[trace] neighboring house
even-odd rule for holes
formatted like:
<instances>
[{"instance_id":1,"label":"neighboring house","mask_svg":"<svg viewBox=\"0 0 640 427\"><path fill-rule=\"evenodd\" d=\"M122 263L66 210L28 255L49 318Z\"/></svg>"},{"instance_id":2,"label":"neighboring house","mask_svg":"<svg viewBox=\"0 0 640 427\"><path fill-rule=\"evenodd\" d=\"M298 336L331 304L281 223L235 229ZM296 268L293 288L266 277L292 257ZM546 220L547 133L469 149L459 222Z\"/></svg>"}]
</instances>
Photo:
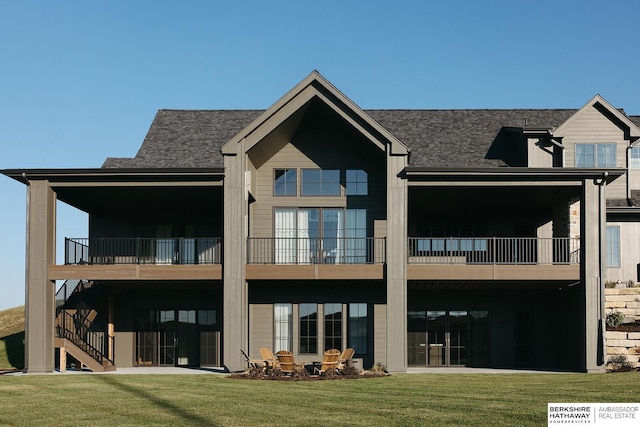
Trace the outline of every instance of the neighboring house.
<instances>
[{"instance_id":1,"label":"neighboring house","mask_svg":"<svg viewBox=\"0 0 640 427\"><path fill-rule=\"evenodd\" d=\"M63 365L67 352L94 370L133 366L223 366L232 371L247 367L241 350L258 359L260 347L292 350L297 360L316 361L326 349L354 347L365 368L379 362L395 373L411 367L454 365L590 371L604 371L604 280L638 280L640 224L640 154L638 117L630 117L597 95L578 110L362 110L315 71L265 111L159 111L135 158L110 158L98 169L25 169L1 171L28 186L26 338L26 368L31 372L53 371L58 347ZM89 235L65 237L65 265L55 265L56 199L89 213ZM66 281L56 296L54 281Z\"/></svg>"}]
</instances>

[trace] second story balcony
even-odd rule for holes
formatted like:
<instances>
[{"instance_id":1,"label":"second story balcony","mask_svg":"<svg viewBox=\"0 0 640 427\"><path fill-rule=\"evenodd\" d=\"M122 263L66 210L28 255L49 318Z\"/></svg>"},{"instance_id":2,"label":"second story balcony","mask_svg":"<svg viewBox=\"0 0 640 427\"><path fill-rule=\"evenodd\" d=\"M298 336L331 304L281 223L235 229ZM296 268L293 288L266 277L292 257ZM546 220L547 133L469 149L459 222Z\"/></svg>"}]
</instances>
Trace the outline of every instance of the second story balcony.
<instances>
[{"instance_id":1,"label":"second story balcony","mask_svg":"<svg viewBox=\"0 0 640 427\"><path fill-rule=\"evenodd\" d=\"M312 238L295 237L255 238L248 238L247 253L247 264L306 265L323 264L323 265L384 264L386 259L385 247L385 238L365 237L346 237Z\"/></svg>"},{"instance_id":2,"label":"second story balcony","mask_svg":"<svg viewBox=\"0 0 640 427\"><path fill-rule=\"evenodd\" d=\"M384 265L386 261L386 239L382 237L330 237L318 238L296 237L272 237L264 238L254 237L247 240L247 272L246 276L248 280L291 279L323 279L327 280L344 279L362 280L369 279L384 279Z\"/></svg>"},{"instance_id":3,"label":"second story balcony","mask_svg":"<svg viewBox=\"0 0 640 427\"><path fill-rule=\"evenodd\" d=\"M210 237L184 237L180 238L65 238L65 265L50 266L49 271L50 280L64 280L68 279L87 280L112 280L116 281L139 280L179 281L184 280L221 280L222 274L222 238Z\"/></svg>"},{"instance_id":4,"label":"second story balcony","mask_svg":"<svg viewBox=\"0 0 640 427\"><path fill-rule=\"evenodd\" d=\"M184 238L65 238L65 264L94 264L102 265L115 264L221 264L221 239L212 237Z\"/></svg>"},{"instance_id":5,"label":"second story balcony","mask_svg":"<svg viewBox=\"0 0 640 427\"><path fill-rule=\"evenodd\" d=\"M408 258L408 280L542 280L578 280L580 272L580 239L564 237L547 238L525 237L409 237Z\"/></svg>"}]
</instances>

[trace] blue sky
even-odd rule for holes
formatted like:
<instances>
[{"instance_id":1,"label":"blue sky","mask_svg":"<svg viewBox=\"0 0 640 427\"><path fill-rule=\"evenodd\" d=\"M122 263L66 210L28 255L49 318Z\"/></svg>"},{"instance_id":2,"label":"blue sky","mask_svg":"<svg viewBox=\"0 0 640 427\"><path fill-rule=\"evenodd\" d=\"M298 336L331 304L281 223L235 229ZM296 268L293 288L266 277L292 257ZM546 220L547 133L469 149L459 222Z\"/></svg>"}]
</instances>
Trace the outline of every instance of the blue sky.
<instances>
[{"instance_id":1,"label":"blue sky","mask_svg":"<svg viewBox=\"0 0 640 427\"><path fill-rule=\"evenodd\" d=\"M100 167L106 157L130 157L136 154L157 109L243 109L266 108L315 68L362 108L579 108L597 93L632 115L640 115L640 1L571 1L376 1L174 1L0 1L0 169ZM0 214L0 310L24 304L25 186L0 175L0 194L3 204ZM61 204L58 210L58 239L87 236L87 216Z\"/></svg>"}]
</instances>

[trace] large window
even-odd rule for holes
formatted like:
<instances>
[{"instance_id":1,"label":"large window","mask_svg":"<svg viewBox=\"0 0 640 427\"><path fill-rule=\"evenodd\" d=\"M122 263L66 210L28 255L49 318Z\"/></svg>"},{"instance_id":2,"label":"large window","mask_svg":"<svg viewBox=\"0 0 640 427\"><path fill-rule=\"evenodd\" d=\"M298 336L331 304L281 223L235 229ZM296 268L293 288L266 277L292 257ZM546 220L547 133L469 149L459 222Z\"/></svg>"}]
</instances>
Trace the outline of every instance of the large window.
<instances>
[{"instance_id":1,"label":"large window","mask_svg":"<svg viewBox=\"0 0 640 427\"><path fill-rule=\"evenodd\" d=\"M292 351L291 338L292 333L291 332L292 304L288 303L276 303L274 306L274 347L276 352L280 350Z\"/></svg>"},{"instance_id":2,"label":"large window","mask_svg":"<svg viewBox=\"0 0 640 427\"><path fill-rule=\"evenodd\" d=\"M363 170L346 170L346 195L368 195L368 180L367 173Z\"/></svg>"},{"instance_id":3,"label":"large window","mask_svg":"<svg viewBox=\"0 0 640 427\"><path fill-rule=\"evenodd\" d=\"M297 196L297 169L274 169L274 196Z\"/></svg>"},{"instance_id":4,"label":"large window","mask_svg":"<svg viewBox=\"0 0 640 427\"><path fill-rule=\"evenodd\" d=\"M620 267L620 230L618 226L607 226L606 233L606 263L607 267L613 268Z\"/></svg>"},{"instance_id":5,"label":"large window","mask_svg":"<svg viewBox=\"0 0 640 427\"><path fill-rule=\"evenodd\" d=\"M342 303L326 303L324 306L324 351L331 349L342 349Z\"/></svg>"},{"instance_id":6,"label":"large window","mask_svg":"<svg viewBox=\"0 0 640 427\"><path fill-rule=\"evenodd\" d=\"M276 208L274 212L275 248L275 263L280 264L321 264L365 263L367 259L367 243L366 234L367 228L366 209L322 208Z\"/></svg>"},{"instance_id":7,"label":"large window","mask_svg":"<svg viewBox=\"0 0 640 427\"><path fill-rule=\"evenodd\" d=\"M299 335L300 337L299 354L317 354L317 323L318 305L315 303L301 303L299 306Z\"/></svg>"},{"instance_id":8,"label":"large window","mask_svg":"<svg viewBox=\"0 0 640 427\"><path fill-rule=\"evenodd\" d=\"M341 196L340 175L340 170L310 169L302 169L302 173L301 184L302 182L301 193L304 196Z\"/></svg>"},{"instance_id":9,"label":"large window","mask_svg":"<svg viewBox=\"0 0 640 427\"><path fill-rule=\"evenodd\" d=\"M584 168L589 167L616 167L616 143L601 143L599 144L576 144L575 149L575 166Z\"/></svg>"},{"instance_id":10,"label":"large window","mask_svg":"<svg viewBox=\"0 0 640 427\"><path fill-rule=\"evenodd\" d=\"M636 147L631 147L630 152L630 163L629 167L632 169L640 169L640 146Z\"/></svg>"},{"instance_id":11,"label":"large window","mask_svg":"<svg viewBox=\"0 0 640 427\"><path fill-rule=\"evenodd\" d=\"M349 314L347 327L348 329L348 341L347 346L355 349L356 353L360 355L368 353L367 337L368 323L367 304L363 303L349 303Z\"/></svg>"}]
</instances>

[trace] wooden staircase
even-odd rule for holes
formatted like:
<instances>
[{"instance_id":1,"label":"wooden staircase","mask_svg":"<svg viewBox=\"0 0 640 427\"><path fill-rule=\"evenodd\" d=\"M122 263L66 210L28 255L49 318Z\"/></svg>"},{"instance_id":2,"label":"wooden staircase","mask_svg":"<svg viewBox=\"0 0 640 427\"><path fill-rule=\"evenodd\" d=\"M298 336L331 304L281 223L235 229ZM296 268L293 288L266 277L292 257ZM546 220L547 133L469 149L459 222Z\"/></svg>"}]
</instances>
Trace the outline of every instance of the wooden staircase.
<instances>
[{"instance_id":1,"label":"wooden staircase","mask_svg":"<svg viewBox=\"0 0 640 427\"><path fill-rule=\"evenodd\" d=\"M114 339L96 325L94 321L98 314L95 310L89 307L82 301L80 293L94 285L90 282L79 282L74 290L65 300L70 299L72 294L76 300L73 308L62 304L58 306L55 327L54 347L60 349L60 371L64 372L66 368L66 354L72 355L82 365L96 372L112 371L116 369L113 359Z\"/></svg>"}]
</instances>

